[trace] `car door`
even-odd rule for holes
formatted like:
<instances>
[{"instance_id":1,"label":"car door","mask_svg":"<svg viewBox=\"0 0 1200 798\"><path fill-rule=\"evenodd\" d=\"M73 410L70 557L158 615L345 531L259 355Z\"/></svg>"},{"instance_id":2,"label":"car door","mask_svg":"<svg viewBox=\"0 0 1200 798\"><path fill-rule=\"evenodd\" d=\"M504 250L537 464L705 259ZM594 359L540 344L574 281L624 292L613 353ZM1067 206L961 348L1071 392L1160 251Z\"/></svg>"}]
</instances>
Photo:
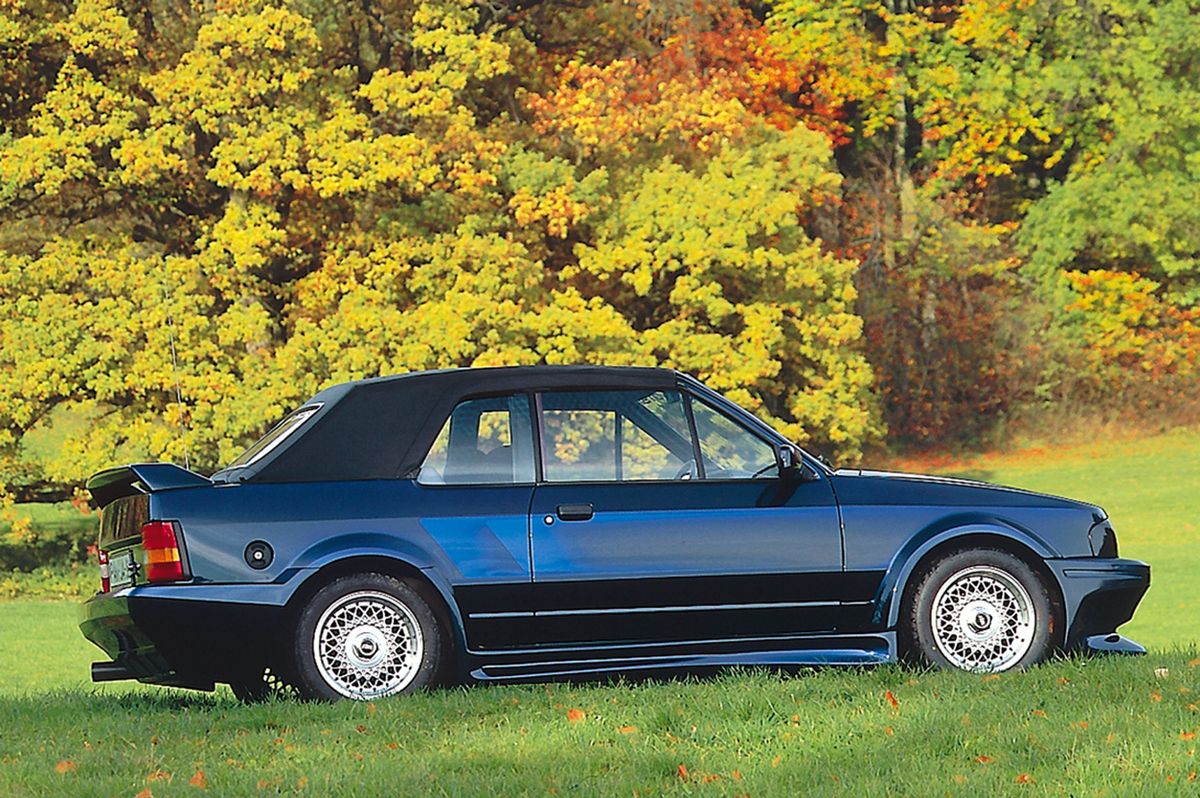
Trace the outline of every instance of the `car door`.
<instances>
[{"instance_id":1,"label":"car door","mask_svg":"<svg viewBox=\"0 0 1200 798\"><path fill-rule=\"evenodd\" d=\"M415 481L417 495L408 509L419 516L420 524L443 554L449 566L449 579L463 619L468 646L473 649L501 649L533 643L528 515L535 474L532 403L527 393L505 395L465 399L454 408L428 452Z\"/></svg>"},{"instance_id":2,"label":"car door","mask_svg":"<svg viewBox=\"0 0 1200 798\"><path fill-rule=\"evenodd\" d=\"M723 411L680 390L546 392L538 395L542 475L531 504L531 548L538 638L549 643L724 640L836 630L844 601L860 598L847 591L837 507L828 477L812 468L805 479L780 476L774 445Z\"/></svg>"}]
</instances>

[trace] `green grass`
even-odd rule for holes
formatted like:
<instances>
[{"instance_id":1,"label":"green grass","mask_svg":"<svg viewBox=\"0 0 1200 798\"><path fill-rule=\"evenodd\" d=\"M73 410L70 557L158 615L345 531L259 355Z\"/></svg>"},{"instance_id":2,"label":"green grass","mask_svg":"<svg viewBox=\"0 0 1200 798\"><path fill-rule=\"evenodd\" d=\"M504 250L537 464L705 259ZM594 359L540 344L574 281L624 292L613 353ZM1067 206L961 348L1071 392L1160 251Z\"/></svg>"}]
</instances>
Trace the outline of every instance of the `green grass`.
<instances>
[{"instance_id":1,"label":"green grass","mask_svg":"<svg viewBox=\"0 0 1200 798\"><path fill-rule=\"evenodd\" d=\"M0 695L0 795L133 795L148 786L156 796L200 794L189 782L201 770L211 794L434 795L834 795L1022 794L1127 795L1191 789L1200 723L1200 669L1189 666L1195 652L1052 663L1030 673L985 677L954 673L922 673L896 667L783 674L771 672L733 673L710 679L582 686L552 685L444 690L377 704L239 706L224 690L212 696L134 686L84 687L88 647L72 629L73 609L62 604L21 602L4 605L0 618L0 671L8 677Z\"/></svg>"},{"instance_id":2,"label":"green grass","mask_svg":"<svg viewBox=\"0 0 1200 798\"><path fill-rule=\"evenodd\" d=\"M147 788L156 796L202 794L189 781L202 770L208 793L223 796L278 794L341 795L966 795L1151 795L1195 792L1200 725L1200 628L1194 619L1197 519L1192 500L1200 481L1200 430L1048 452L1028 451L941 466L942 470L1088 499L1109 508L1125 555L1147 559L1154 567L1154 585L1126 633L1152 647L1148 657L1056 661L1027 673L988 677L884 667L871 670L730 673L711 679L582 686L552 685L444 690L372 705L237 704L224 688L212 696L131 684L89 686L86 665L100 654L77 634L73 603L17 601L0 604L0 795L134 795Z\"/></svg>"}]
</instances>

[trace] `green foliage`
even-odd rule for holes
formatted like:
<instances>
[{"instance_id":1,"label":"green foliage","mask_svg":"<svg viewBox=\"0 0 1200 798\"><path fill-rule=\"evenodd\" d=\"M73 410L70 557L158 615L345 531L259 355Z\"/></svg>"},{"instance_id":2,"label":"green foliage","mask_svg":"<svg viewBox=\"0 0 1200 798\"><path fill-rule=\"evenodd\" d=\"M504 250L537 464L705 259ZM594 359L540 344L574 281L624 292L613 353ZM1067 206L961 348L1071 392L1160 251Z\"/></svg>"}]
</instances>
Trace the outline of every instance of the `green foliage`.
<instances>
[{"instance_id":1,"label":"green foliage","mask_svg":"<svg viewBox=\"0 0 1200 798\"><path fill-rule=\"evenodd\" d=\"M1015 406L1076 396L1095 402L1112 364L1085 352L1112 305L1075 303L1067 273L1119 273L1153 282L1152 313L1178 364L1195 360L1187 313L1198 301L1200 10L1194 0L1150 2L776 0L764 6L728 0L480 3L463 0L333 3L238 0L186 6L9 0L0 18L0 472L0 486L62 489L115 459L183 458L182 425L199 468L215 469L294 404L332 381L431 367L548 362L667 364L709 379L802 443L851 460L891 428L894 442L919 445L980 439ZM1153 385L1155 370L1123 368L1135 395ZM81 417L91 423L54 432L60 419Z\"/></svg>"},{"instance_id":2,"label":"green foliage","mask_svg":"<svg viewBox=\"0 0 1200 798\"><path fill-rule=\"evenodd\" d=\"M30 572L42 566L51 566L56 569L72 568L88 561L89 553L95 542L98 526L97 516L92 513L84 513L70 503L55 504L18 504L10 510L11 519L0 520L0 573L12 571Z\"/></svg>"},{"instance_id":3,"label":"green foliage","mask_svg":"<svg viewBox=\"0 0 1200 798\"><path fill-rule=\"evenodd\" d=\"M1138 379L1128 368L1120 384L1135 391L1086 392L1076 388L1106 381L1106 358L1086 355L1090 330L1104 328L1113 308L1098 302L1082 307L1062 288L1069 272L1119 272L1153 281L1158 317L1170 319L1196 304L1200 226L1197 139L1200 78L1193 66L1200 57L1200 8L1193 0L1122 2L1052 2L1048 0L965 0L956 3L775 0L767 23L775 43L793 59L823 67L812 88L845 115L848 210L836 243L858 255L869 355L880 381L885 420L898 440L921 445L976 439L1014 406L1070 396L1111 403L1115 395L1141 413L1156 382L1147 368ZM929 206L952 209L937 228L999 232L983 250L946 241L935 254L925 244ZM997 258L1007 261L1013 277L999 281L982 280L980 267ZM1173 351L1176 360L1193 360L1195 341L1184 331L1170 334L1188 353ZM949 267L930 272L925 257ZM1190 402L1176 390L1171 402Z\"/></svg>"},{"instance_id":4,"label":"green foliage","mask_svg":"<svg viewBox=\"0 0 1200 798\"><path fill-rule=\"evenodd\" d=\"M7 85L0 164L0 481L9 485L74 483L115 459L184 458L183 425L189 456L202 471L218 467L289 408L330 382L425 368L536 362L657 363L717 377L770 420L806 441L852 456L880 430L869 400L870 370L861 354L850 261L832 257L804 227L802 214L837 194L828 144L802 126L785 133L765 124L732 75L739 52L762 75L748 16L736 15L737 43L696 97L694 74L677 66L661 97L637 115L638 138L611 137L582 149L567 141L628 97L595 98L590 110L563 104L566 75L536 58L543 10L531 11L518 27L465 0L326 8L250 0L132 14L101 0L81 0L67 10L14 3L3 12L12 70L38 79ZM27 442L66 413L92 418L47 453L34 454ZM561 138L520 123L527 104L562 128ZM631 22L637 10L617 4L603 13Z\"/></svg>"},{"instance_id":5,"label":"green foliage","mask_svg":"<svg viewBox=\"0 0 1200 798\"><path fill-rule=\"evenodd\" d=\"M99 590L99 573L96 565L87 566L76 563L70 566L43 566L28 570L13 570L6 573L0 571L0 599L35 599L58 600L67 599L78 600L92 595Z\"/></svg>"}]
</instances>

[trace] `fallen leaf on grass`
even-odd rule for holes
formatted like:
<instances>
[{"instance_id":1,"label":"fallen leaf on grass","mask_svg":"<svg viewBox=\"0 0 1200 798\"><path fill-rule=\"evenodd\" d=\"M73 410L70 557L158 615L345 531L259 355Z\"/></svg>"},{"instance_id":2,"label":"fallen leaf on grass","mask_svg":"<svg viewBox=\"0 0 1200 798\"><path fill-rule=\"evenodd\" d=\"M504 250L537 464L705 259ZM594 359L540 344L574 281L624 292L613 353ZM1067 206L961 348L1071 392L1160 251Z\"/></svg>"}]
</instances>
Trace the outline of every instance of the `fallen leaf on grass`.
<instances>
[{"instance_id":1,"label":"fallen leaf on grass","mask_svg":"<svg viewBox=\"0 0 1200 798\"><path fill-rule=\"evenodd\" d=\"M771 766L773 768L777 768L782 761L782 755L778 755L772 759Z\"/></svg>"},{"instance_id":2,"label":"fallen leaf on grass","mask_svg":"<svg viewBox=\"0 0 1200 798\"><path fill-rule=\"evenodd\" d=\"M894 709L898 710L899 703L892 691L888 690L885 693L885 697L888 702L892 707Z\"/></svg>"},{"instance_id":3,"label":"fallen leaf on grass","mask_svg":"<svg viewBox=\"0 0 1200 798\"><path fill-rule=\"evenodd\" d=\"M740 771L735 769L731 772L730 776L735 780L741 781L742 775Z\"/></svg>"},{"instance_id":4,"label":"fallen leaf on grass","mask_svg":"<svg viewBox=\"0 0 1200 798\"><path fill-rule=\"evenodd\" d=\"M1019 784L1025 784L1033 782L1033 778L1029 774L1025 773L1020 773L1015 777L1015 782Z\"/></svg>"},{"instance_id":5,"label":"fallen leaf on grass","mask_svg":"<svg viewBox=\"0 0 1200 798\"><path fill-rule=\"evenodd\" d=\"M61 760L55 766L56 773L64 774L75 770L77 766L75 762L71 760Z\"/></svg>"},{"instance_id":6,"label":"fallen leaf on grass","mask_svg":"<svg viewBox=\"0 0 1200 798\"><path fill-rule=\"evenodd\" d=\"M1196 732L1181 732L1179 737L1183 740L1193 740L1196 736Z\"/></svg>"},{"instance_id":7,"label":"fallen leaf on grass","mask_svg":"<svg viewBox=\"0 0 1200 798\"><path fill-rule=\"evenodd\" d=\"M622 734L628 735L636 733L638 731L638 727L631 725L628 725L619 727L618 731Z\"/></svg>"},{"instance_id":8,"label":"fallen leaf on grass","mask_svg":"<svg viewBox=\"0 0 1200 798\"><path fill-rule=\"evenodd\" d=\"M1036 717L1047 718L1048 714L1044 711L1039 709L1031 710L1031 714Z\"/></svg>"},{"instance_id":9,"label":"fallen leaf on grass","mask_svg":"<svg viewBox=\"0 0 1200 798\"><path fill-rule=\"evenodd\" d=\"M146 779L148 782L163 781L170 781L172 778L172 773L158 769L147 775Z\"/></svg>"},{"instance_id":10,"label":"fallen leaf on grass","mask_svg":"<svg viewBox=\"0 0 1200 798\"><path fill-rule=\"evenodd\" d=\"M989 674L982 677L982 682L987 682L1000 680L1001 676L998 674Z\"/></svg>"},{"instance_id":11,"label":"fallen leaf on grass","mask_svg":"<svg viewBox=\"0 0 1200 798\"><path fill-rule=\"evenodd\" d=\"M150 788L146 788L136 794L135 798L153 798L153 794Z\"/></svg>"},{"instance_id":12,"label":"fallen leaf on grass","mask_svg":"<svg viewBox=\"0 0 1200 798\"><path fill-rule=\"evenodd\" d=\"M1189 668L1194 668L1200 665L1200 657L1189 660L1187 664Z\"/></svg>"},{"instance_id":13,"label":"fallen leaf on grass","mask_svg":"<svg viewBox=\"0 0 1200 798\"><path fill-rule=\"evenodd\" d=\"M567 717L568 721L573 723L581 721L586 718L586 714L582 709L572 708L567 713Z\"/></svg>"},{"instance_id":14,"label":"fallen leaf on grass","mask_svg":"<svg viewBox=\"0 0 1200 798\"><path fill-rule=\"evenodd\" d=\"M1153 692L1149 695L1151 699L1156 702L1161 702L1162 698L1161 694L1157 692Z\"/></svg>"},{"instance_id":15,"label":"fallen leaf on grass","mask_svg":"<svg viewBox=\"0 0 1200 798\"><path fill-rule=\"evenodd\" d=\"M884 730L885 735L890 736L894 736L894 729L888 725Z\"/></svg>"},{"instance_id":16,"label":"fallen leaf on grass","mask_svg":"<svg viewBox=\"0 0 1200 798\"><path fill-rule=\"evenodd\" d=\"M1071 727L1077 728L1081 730L1087 730L1089 726L1089 721L1077 721L1071 723Z\"/></svg>"},{"instance_id":17,"label":"fallen leaf on grass","mask_svg":"<svg viewBox=\"0 0 1200 798\"><path fill-rule=\"evenodd\" d=\"M200 789L207 789L207 781L205 773L199 768L189 781L189 784L193 787Z\"/></svg>"},{"instance_id":18,"label":"fallen leaf on grass","mask_svg":"<svg viewBox=\"0 0 1200 798\"><path fill-rule=\"evenodd\" d=\"M688 769L684 764L680 763L677 767L677 775L679 779L684 780L688 780Z\"/></svg>"},{"instance_id":19,"label":"fallen leaf on grass","mask_svg":"<svg viewBox=\"0 0 1200 798\"><path fill-rule=\"evenodd\" d=\"M995 760L987 755L981 755L976 758L976 762L980 764L989 764Z\"/></svg>"},{"instance_id":20,"label":"fallen leaf on grass","mask_svg":"<svg viewBox=\"0 0 1200 798\"><path fill-rule=\"evenodd\" d=\"M367 726L359 723L356 727L356 731L360 733L366 733L368 730Z\"/></svg>"}]
</instances>

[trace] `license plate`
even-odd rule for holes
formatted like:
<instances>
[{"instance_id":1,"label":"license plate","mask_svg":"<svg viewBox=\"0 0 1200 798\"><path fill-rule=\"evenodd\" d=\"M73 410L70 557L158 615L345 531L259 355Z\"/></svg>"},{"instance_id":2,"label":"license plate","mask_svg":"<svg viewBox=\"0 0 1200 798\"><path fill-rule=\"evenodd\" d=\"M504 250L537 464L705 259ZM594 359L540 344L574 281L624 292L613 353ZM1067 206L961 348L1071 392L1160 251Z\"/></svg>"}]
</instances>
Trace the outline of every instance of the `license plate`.
<instances>
[{"instance_id":1,"label":"license plate","mask_svg":"<svg viewBox=\"0 0 1200 798\"><path fill-rule=\"evenodd\" d=\"M110 589L114 589L131 585L133 581L133 571L131 567L133 560L133 553L129 550L109 554Z\"/></svg>"}]
</instances>

